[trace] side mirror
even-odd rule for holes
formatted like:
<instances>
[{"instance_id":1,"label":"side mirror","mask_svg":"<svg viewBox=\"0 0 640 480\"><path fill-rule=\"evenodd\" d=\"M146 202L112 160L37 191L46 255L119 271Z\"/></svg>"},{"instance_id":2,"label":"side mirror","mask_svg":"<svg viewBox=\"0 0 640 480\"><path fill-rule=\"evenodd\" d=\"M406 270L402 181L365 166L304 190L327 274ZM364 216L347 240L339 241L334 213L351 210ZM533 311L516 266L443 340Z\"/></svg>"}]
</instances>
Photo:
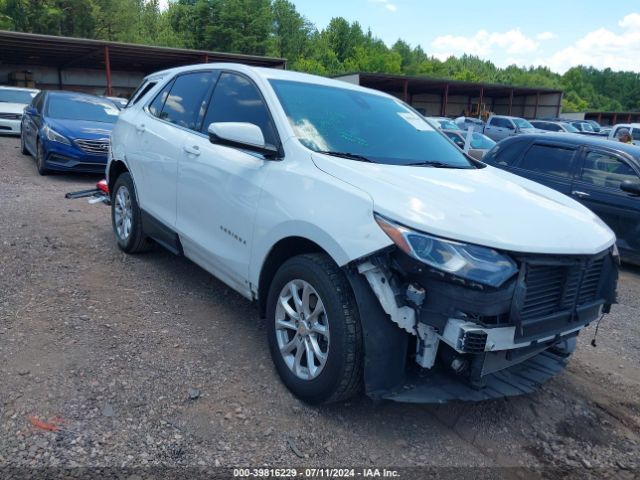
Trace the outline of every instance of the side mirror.
<instances>
[{"instance_id":1,"label":"side mirror","mask_svg":"<svg viewBox=\"0 0 640 480\"><path fill-rule=\"evenodd\" d=\"M27 106L24 110L24 113L31 116L38 116L39 114L36 108L31 106Z\"/></svg>"},{"instance_id":2,"label":"side mirror","mask_svg":"<svg viewBox=\"0 0 640 480\"><path fill-rule=\"evenodd\" d=\"M277 147L265 143L264 136L261 129L257 125L246 122L220 122L218 123L212 123L208 128L209 138L211 143L250 151L262 154L269 158L273 158L278 156L279 151Z\"/></svg>"},{"instance_id":3,"label":"side mirror","mask_svg":"<svg viewBox=\"0 0 640 480\"><path fill-rule=\"evenodd\" d=\"M640 196L640 182L638 181L625 180L620 184L620 188L621 190L630 194Z\"/></svg>"}]
</instances>

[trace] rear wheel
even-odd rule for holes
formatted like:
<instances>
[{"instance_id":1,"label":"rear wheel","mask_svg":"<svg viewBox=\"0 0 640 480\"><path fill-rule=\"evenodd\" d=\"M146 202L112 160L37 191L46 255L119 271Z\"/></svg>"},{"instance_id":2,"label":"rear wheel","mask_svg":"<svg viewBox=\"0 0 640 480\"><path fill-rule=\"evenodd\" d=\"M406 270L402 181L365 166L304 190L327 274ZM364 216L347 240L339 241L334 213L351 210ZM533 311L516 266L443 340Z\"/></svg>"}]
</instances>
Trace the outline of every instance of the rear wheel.
<instances>
[{"instance_id":1,"label":"rear wheel","mask_svg":"<svg viewBox=\"0 0 640 480\"><path fill-rule=\"evenodd\" d=\"M267 301L267 331L270 351L277 370L283 382L296 396L311 404L329 403L344 400L358 393L361 386L363 349L361 328L355 298L344 274L328 256L321 254L308 254L291 258L280 267L271 284Z\"/></svg>"},{"instance_id":2,"label":"rear wheel","mask_svg":"<svg viewBox=\"0 0 640 480\"><path fill-rule=\"evenodd\" d=\"M41 141L38 139L36 150L36 164L39 175L48 175L50 172L46 165L45 155L44 148Z\"/></svg>"},{"instance_id":3,"label":"rear wheel","mask_svg":"<svg viewBox=\"0 0 640 480\"><path fill-rule=\"evenodd\" d=\"M141 212L136 199L135 187L132 179L129 173L125 172L118 177L114 185L113 196L111 202L112 224L119 248L128 253L137 253L147 251L152 245L151 241L144 233L142 225Z\"/></svg>"}]
</instances>

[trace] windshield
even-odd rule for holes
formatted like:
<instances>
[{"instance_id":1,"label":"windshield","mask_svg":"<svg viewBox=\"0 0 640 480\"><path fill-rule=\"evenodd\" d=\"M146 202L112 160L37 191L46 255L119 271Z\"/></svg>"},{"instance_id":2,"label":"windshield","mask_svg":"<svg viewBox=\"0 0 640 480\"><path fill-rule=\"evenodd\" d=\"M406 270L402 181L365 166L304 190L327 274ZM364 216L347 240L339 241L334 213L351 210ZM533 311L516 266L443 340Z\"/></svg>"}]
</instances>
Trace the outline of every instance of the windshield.
<instances>
[{"instance_id":1,"label":"windshield","mask_svg":"<svg viewBox=\"0 0 640 480\"><path fill-rule=\"evenodd\" d=\"M446 119L439 119L438 122L439 123L441 128L445 130L461 130L460 128L454 121Z\"/></svg>"},{"instance_id":2,"label":"windshield","mask_svg":"<svg viewBox=\"0 0 640 480\"><path fill-rule=\"evenodd\" d=\"M520 118L514 118L512 119L516 126L521 129L534 129L535 127L525 120Z\"/></svg>"},{"instance_id":3,"label":"windshield","mask_svg":"<svg viewBox=\"0 0 640 480\"><path fill-rule=\"evenodd\" d=\"M471 142L471 148L475 149L479 149L488 150L492 148L497 144L494 141L484 135L474 131Z\"/></svg>"},{"instance_id":4,"label":"windshield","mask_svg":"<svg viewBox=\"0 0 640 480\"><path fill-rule=\"evenodd\" d=\"M51 96L48 102L47 116L57 119L79 120L84 121L91 121L107 123L116 123L119 111L117 107L110 101L83 95L77 96Z\"/></svg>"},{"instance_id":5,"label":"windshield","mask_svg":"<svg viewBox=\"0 0 640 480\"><path fill-rule=\"evenodd\" d=\"M404 165L434 162L444 166L458 168L475 168L471 162L442 135L435 130L425 119L396 100L384 96L343 88L283 80L270 80L272 85L295 133L300 142L313 151L340 152L360 156L377 163Z\"/></svg>"},{"instance_id":6,"label":"windshield","mask_svg":"<svg viewBox=\"0 0 640 480\"><path fill-rule=\"evenodd\" d=\"M36 92L24 91L25 90L0 89L0 102L9 103L27 104L31 103L32 99L36 94Z\"/></svg>"},{"instance_id":7,"label":"windshield","mask_svg":"<svg viewBox=\"0 0 640 480\"><path fill-rule=\"evenodd\" d=\"M579 132L579 130L569 123L562 123L563 127L567 130L565 131L573 133Z\"/></svg>"}]
</instances>

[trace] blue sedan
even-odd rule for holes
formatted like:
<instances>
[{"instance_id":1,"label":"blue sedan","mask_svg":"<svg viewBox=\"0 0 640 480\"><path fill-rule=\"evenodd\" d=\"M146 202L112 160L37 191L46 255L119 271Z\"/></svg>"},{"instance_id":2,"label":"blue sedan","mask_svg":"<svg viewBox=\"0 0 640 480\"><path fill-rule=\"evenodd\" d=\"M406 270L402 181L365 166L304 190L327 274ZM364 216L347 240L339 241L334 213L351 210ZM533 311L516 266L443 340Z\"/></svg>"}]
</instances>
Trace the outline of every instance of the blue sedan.
<instances>
[{"instance_id":1,"label":"blue sedan","mask_svg":"<svg viewBox=\"0 0 640 480\"><path fill-rule=\"evenodd\" d=\"M30 105L26 107L22 118L21 139L21 149L23 154L31 154L36 160L38 172L44 176L51 171L68 171L104 173L109 150L110 134L118 117L119 110L112 101L91 95L72 92L52 91L43 91L34 97Z\"/></svg>"}]
</instances>

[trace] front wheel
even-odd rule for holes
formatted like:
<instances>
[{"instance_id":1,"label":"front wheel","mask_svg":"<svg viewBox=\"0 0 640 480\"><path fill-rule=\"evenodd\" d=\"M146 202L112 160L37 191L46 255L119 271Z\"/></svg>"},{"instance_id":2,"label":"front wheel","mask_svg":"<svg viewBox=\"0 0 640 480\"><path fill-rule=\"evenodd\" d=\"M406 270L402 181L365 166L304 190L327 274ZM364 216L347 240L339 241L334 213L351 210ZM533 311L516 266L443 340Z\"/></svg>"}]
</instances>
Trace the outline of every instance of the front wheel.
<instances>
[{"instance_id":1,"label":"front wheel","mask_svg":"<svg viewBox=\"0 0 640 480\"><path fill-rule=\"evenodd\" d=\"M115 181L111 202L112 224L119 248L127 253L136 253L147 251L151 246L151 241L145 234L143 230L141 212L137 202L135 188L132 178L128 172L124 172Z\"/></svg>"},{"instance_id":2,"label":"front wheel","mask_svg":"<svg viewBox=\"0 0 640 480\"><path fill-rule=\"evenodd\" d=\"M358 393L361 386L363 349L361 328L358 311L352 290L344 274L328 256L321 254L308 254L294 257L285 262L277 272L270 287L267 302L267 332L270 351L277 370L283 382L298 397L311 404L329 403L344 400Z\"/></svg>"},{"instance_id":3,"label":"front wheel","mask_svg":"<svg viewBox=\"0 0 640 480\"><path fill-rule=\"evenodd\" d=\"M46 154L44 151L44 147L41 141L38 139L36 149L36 164L39 175L48 175L50 172L46 165L46 160L45 158Z\"/></svg>"}]
</instances>

